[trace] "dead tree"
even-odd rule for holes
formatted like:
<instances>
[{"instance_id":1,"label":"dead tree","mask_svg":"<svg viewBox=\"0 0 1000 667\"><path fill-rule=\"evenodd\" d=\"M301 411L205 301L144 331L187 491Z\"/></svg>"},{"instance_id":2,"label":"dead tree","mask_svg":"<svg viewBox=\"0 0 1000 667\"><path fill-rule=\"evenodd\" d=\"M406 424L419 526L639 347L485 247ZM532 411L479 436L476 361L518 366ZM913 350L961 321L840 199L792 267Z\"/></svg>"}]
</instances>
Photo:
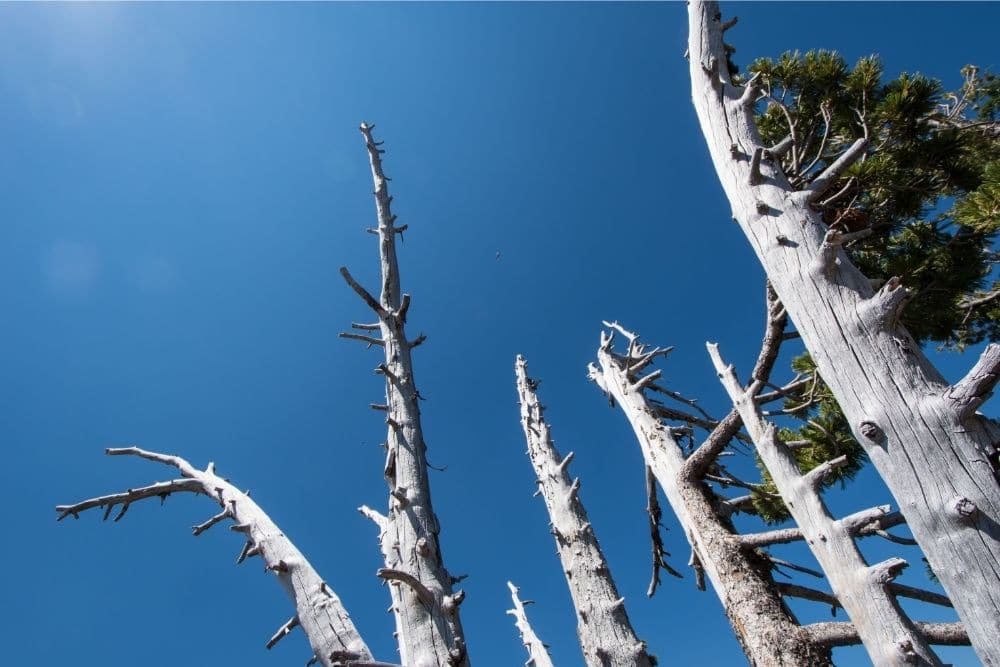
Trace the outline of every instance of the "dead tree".
<instances>
[{"instance_id":1,"label":"dead tree","mask_svg":"<svg viewBox=\"0 0 1000 667\"><path fill-rule=\"evenodd\" d=\"M204 471L196 469L186 459L131 447L105 450L109 456L132 455L175 467L181 472L181 478L99 497L74 504L57 506L60 520L68 516L78 517L80 513L90 509L103 509L107 521L115 507L119 508L113 521L121 520L133 502L158 497L163 501L172 493L188 492L207 496L220 505L220 512L192 529L195 537L222 521L231 521L230 529L243 535L245 542L236 563L258 555L264 562L265 570L273 574L295 606L295 613L265 645L269 649L298 625L305 632L313 653L310 664L318 661L324 667L346 666L371 667L386 664L376 662L340 600L290 540L249 496L216 474L214 464L210 463Z\"/></svg>"},{"instance_id":2,"label":"dead tree","mask_svg":"<svg viewBox=\"0 0 1000 667\"><path fill-rule=\"evenodd\" d=\"M517 587L508 581L508 586L510 590L514 608L506 612L515 617L515 623L529 656L526 665L537 667L554 667L545 645L537 636L528 621L524 606L532 602L520 600Z\"/></svg>"},{"instance_id":3,"label":"dead tree","mask_svg":"<svg viewBox=\"0 0 1000 667\"><path fill-rule=\"evenodd\" d=\"M653 664L646 650L646 644L638 639L629 621L624 598L620 596L579 494L580 480L569 476L568 467L574 455L571 451L562 457L555 447L536 392L537 382L528 377L526 361L518 355L515 367L522 425L528 446L528 454L536 474L537 494L542 496L551 521L551 530L577 615L577 633L586 664L599 667L648 667Z\"/></svg>"},{"instance_id":4,"label":"dead tree","mask_svg":"<svg viewBox=\"0 0 1000 667\"><path fill-rule=\"evenodd\" d=\"M720 600L739 642L752 665L763 667L832 665L829 648L816 644L799 625L784 603L770 573L770 562L755 547L743 543L733 528L719 500L707 486L702 476L709 463L729 442L739 427L739 415L721 423L693 455L686 456L676 429L661 422L659 407L645 395L661 373L658 369L643 375L655 358L669 351L661 348L646 349L635 335L616 324L607 324L611 331L602 332L597 364L590 364L590 377L626 415L638 440L646 464L654 473L692 548L692 565L707 577ZM627 338L627 349L623 354L612 349L615 331Z\"/></svg>"},{"instance_id":5,"label":"dead tree","mask_svg":"<svg viewBox=\"0 0 1000 667\"><path fill-rule=\"evenodd\" d=\"M716 2L689 2L689 55L694 105L717 173L738 224L749 240L817 366L848 419L853 432L897 500L909 526L965 624L978 655L985 665L1000 666L1000 490L992 460L998 439L997 428L975 412L1000 378L1000 345L990 345L966 377L950 387L898 321L908 295L893 279L875 292L869 280L854 267L841 247L853 236L826 227L812 206L849 166L865 153L868 142L861 138L800 190L792 188L776 159L790 142L774 147L764 146L754 120L754 107L759 95L755 80L735 86L729 71L723 39L724 24Z\"/></svg>"},{"instance_id":6,"label":"dead tree","mask_svg":"<svg viewBox=\"0 0 1000 667\"><path fill-rule=\"evenodd\" d=\"M384 151L371 135L374 126L362 123L360 127L368 153L374 182L378 227L369 231L378 236L382 278L380 299L375 298L353 278L345 266L339 270L348 284L370 308L378 321L370 324L351 324L354 329L367 333L344 333L340 336L383 348L385 360L374 370L385 377L386 403L370 406L386 415L387 434L384 473L389 489L389 510L385 516L365 506L360 511L376 523L385 566L377 574L390 584L401 662L408 667L439 667L446 664L465 667L469 664L459 613L465 592L452 590L456 581L444 567L438 536L441 528L432 506L426 452L418 402L421 398L414 381L411 351L426 339L422 334L411 340L406 336L405 325L411 295L401 293L399 269L396 252L396 239L408 226L397 225L381 160Z\"/></svg>"},{"instance_id":7,"label":"dead tree","mask_svg":"<svg viewBox=\"0 0 1000 667\"><path fill-rule=\"evenodd\" d=\"M804 539L825 573L839 604L845 609L874 664L887 667L903 667L916 664L937 666L942 664L921 634L898 605L890 587L893 580L908 563L900 558L891 558L871 567L867 563L854 543L855 526L881 520L888 513L888 507L878 507L838 520L830 515L819 493L824 479L832 470L846 462L844 455L803 474L800 470L791 448L778 438L776 426L764 419L755 398L764 384L758 379L745 389L738 381L733 367L725 365L716 345L709 344L708 349L716 371L739 412L742 420L753 441L758 455L769 471L776 487Z\"/></svg>"}]
</instances>

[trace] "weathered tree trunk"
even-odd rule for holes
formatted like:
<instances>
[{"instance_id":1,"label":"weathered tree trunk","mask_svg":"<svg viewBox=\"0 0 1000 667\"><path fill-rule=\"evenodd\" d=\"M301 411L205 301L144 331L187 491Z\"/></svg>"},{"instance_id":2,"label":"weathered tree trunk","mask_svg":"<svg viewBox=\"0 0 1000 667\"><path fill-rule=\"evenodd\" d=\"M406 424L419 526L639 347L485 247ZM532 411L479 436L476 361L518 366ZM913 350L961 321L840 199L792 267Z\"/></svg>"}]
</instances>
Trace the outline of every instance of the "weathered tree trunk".
<instances>
[{"instance_id":1,"label":"weathered tree trunk","mask_svg":"<svg viewBox=\"0 0 1000 667\"><path fill-rule=\"evenodd\" d=\"M725 365L715 345L710 344L708 348L716 371L739 412L743 422L754 443L757 454L768 470L780 495L809 547L825 573L833 592L851 619L858 635L875 665L890 667L913 665L937 666L941 663L889 592L888 585L907 564L905 560L894 558L869 567L855 544L850 521L836 520L830 515L818 491L824 477L847 458L835 459L803 475L790 448L778 439L776 428L764 419L754 400L763 383L756 381L746 390L739 384L733 367ZM874 513L880 517L882 509L876 508Z\"/></svg>"},{"instance_id":2,"label":"weathered tree trunk","mask_svg":"<svg viewBox=\"0 0 1000 667\"><path fill-rule=\"evenodd\" d=\"M155 484L56 508L61 519L94 508L104 508L106 520L115 506L120 506L115 522L124 515L131 503L148 498L166 498L170 493L187 492L205 495L217 502L223 510L192 530L196 536L221 521L232 520L231 530L242 533L247 541L236 563L241 563L248 557L261 556L267 569L273 573L295 606L297 614L281 627L266 645L269 649L296 626L301 626L308 639L316 660L324 667L374 665L372 655L340 600L294 545L255 502L246 494L215 473L214 464L210 464L204 471L198 470L183 458L146 451L135 447L108 450L107 455L132 455L176 467L184 478Z\"/></svg>"},{"instance_id":3,"label":"weathered tree trunk","mask_svg":"<svg viewBox=\"0 0 1000 667\"><path fill-rule=\"evenodd\" d=\"M510 590L514 608L506 612L515 617L515 623L529 656L526 665L532 665L536 667L553 667L552 661L544 644L535 633L528 621L524 607L525 603L521 601L518 595L518 589L509 581L508 586Z\"/></svg>"},{"instance_id":4,"label":"weathered tree trunk","mask_svg":"<svg viewBox=\"0 0 1000 667\"><path fill-rule=\"evenodd\" d=\"M598 365L590 364L590 377L622 408L638 439L646 464L652 469L692 547L694 557L700 562L722 604L737 637L751 665L762 667L805 666L814 667L832 664L828 649L814 644L785 606L770 577L766 561L741 543L740 538L717 514L710 493L701 480L688 475L684 454L671 429L660 422L655 409L642 392L659 371L642 378L636 377L652 359L653 353L645 353L632 334L628 352L622 356L612 350L613 334L602 333L602 341L598 353Z\"/></svg>"},{"instance_id":5,"label":"weathered tree trunk","mask_svg":"<svg viewBox=\"0 0 1000 667\"><path fill-rule=\"evenodd\" d=\"M381 333L378 338L364 334L352 333L340 335L384 348L385 360L376 370L386 379L386 404L371 406L386 413L387 435L387 455L384 472L390 491L388 516L382 516L367 508L361 510L379 525L379 539L386 566L377 574L390 583L401 661L407 667L469 666L458 608L464 598L464 591L452 592L453 579L444 566L438 539L439 524L431 503L425 442L423 437L418 402L420 398L413 377L411 350L425 340L422 335L411 341L403 331L411 296L402 294L394 239L406 229L406 225L396 226L381 160L383 151L372 137L372 126L362 123L360 127L368 151L374 183L378 225L372 232L378 235L382 274L381 296L377 300L353 279L345 267L340 269L343 277L373 311L379 321L371 324L353 324L356 330Z\"/></svg>"},{"instance_id":6,"label":"weathered tree trunk","mask_svg":"<svg viewBox=\"0 0 1000 667\"><path fill-rule=\"evenodd\" d=\"M522 425L528 445L528 454L537 476L538 489L544 500L551 522L552 531L577 615L577 630L586 665L598 667L648 667L652 664L646 650L646 644L638 639L630 623L623 598L619 594L579 495L580 478L571 480L567 470L574 453L561 457L552 442L549 427L542 415L543 410L535 392L537 383L528 377L525 360L518 355L515 367Z\"/></svg>"},{"instance_id":7,"label":"weathered tree trunk","mask_svg":"<svg viewBox=\"0 0 1000 667\"><path fill-rule=\"evenodd\" d=\"M840 247L851 237L827 229L810 205L866 148L861 139L805 190L795 192L761 141L752 111L758 94L753 84L740 88L731 83L723 42L723 28L717 2L692 1L689 5L690 31L689 54L694 104L718 174L737 221L753 247L823 377L845 413L853 431L896 498L908 524L956 608L984 665L1000 667L1000 488L990 459L995 453L995 432L975 411L997 382L1000 365L1000 346L991 345L967 377L951 388L897 321L907 295L894 279L876 293Z\"/></svg>"}]
</instances>

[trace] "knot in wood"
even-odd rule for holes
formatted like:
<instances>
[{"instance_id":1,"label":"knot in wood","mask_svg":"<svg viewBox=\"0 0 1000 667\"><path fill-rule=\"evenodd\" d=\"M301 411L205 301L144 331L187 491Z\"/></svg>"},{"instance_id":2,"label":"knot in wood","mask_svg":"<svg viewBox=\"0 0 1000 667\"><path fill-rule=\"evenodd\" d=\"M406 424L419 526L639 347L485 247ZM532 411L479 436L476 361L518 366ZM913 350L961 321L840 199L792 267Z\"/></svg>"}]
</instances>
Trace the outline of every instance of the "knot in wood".
<instances>
[{"instance_id":1,"label":"knot in wood","mask_svg":"<svg viewBox=\"0 0 1000 667\"><path fill-rule=\"evenodd\" d=\"M881 440L882 434L881 430L877 424L868 420L860 422L859 429L860 433L866 438L873 441L877 441Z\"/></svg>"},{"instance_id":2,"label":"knot in wood","mask_svg":"<svg viewBox=\"0 0 1000 667\"><path fill-rule=\"evenodd\" d=\"M417 540L415 548L418 554L425 557L429 555L431 550L428 541L425 537L421 537Z\"/></svg>"},{"instance_id":3,"label":"knot in wood","mask_svg":"<svg viewBox=\"0 0 1000 667\"><path fill-rule=\"evenodd\" d=\"M979 509L972 501L967 498L959 496L952 499L949 503L949 511L955 520L965 523L974 523L978 517L979 513Z\"/></svg>"},{"instance_id":4,"label":"knot in wood","mask_svg":"<svg viewBox=\"0 0 1000 667\"><path fill-rule=\"evenodd\" d=\"M920 658L913 645L912 640L908 639L905 639L897 643L897 648L903 660L906 664L916 664L919 662Z\"/></svg>"}]
</instances>

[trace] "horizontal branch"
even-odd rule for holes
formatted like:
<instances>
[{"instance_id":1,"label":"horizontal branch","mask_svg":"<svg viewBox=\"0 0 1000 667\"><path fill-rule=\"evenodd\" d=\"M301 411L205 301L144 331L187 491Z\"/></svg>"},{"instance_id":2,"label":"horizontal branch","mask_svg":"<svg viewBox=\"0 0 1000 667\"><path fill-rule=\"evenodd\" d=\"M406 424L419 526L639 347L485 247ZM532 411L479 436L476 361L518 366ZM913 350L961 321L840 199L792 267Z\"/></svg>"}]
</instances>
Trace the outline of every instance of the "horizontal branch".
<instances>
[{"instance_id":1,"label":"horizontal branch","mask_svg":"<svg viewBox=\"0 0 1000 667\"><path fill-rule=\"evenodd\" d=\"M373 346L379 346L384 347L385 343L382 339L355 333L347 332L340 332L338 337L346 339L357 340L366 343L369 348Z\"/></svg>"},{"instance_id":2,"label":"horizontal branch","mask_svg":"<svg viewBox=\"0 0 1000 667\"><path fill-rule=\"evenodd\" d=\"M848 622L820 622L803 626L803 630L807 633L811 641L819 645L833 648L860 644L861 640L854 625ZM966 646L970 645L967 633L960 622L942 623L913 622L915 629L929 644L939 645Z\"/></svg>"}]
</instances>

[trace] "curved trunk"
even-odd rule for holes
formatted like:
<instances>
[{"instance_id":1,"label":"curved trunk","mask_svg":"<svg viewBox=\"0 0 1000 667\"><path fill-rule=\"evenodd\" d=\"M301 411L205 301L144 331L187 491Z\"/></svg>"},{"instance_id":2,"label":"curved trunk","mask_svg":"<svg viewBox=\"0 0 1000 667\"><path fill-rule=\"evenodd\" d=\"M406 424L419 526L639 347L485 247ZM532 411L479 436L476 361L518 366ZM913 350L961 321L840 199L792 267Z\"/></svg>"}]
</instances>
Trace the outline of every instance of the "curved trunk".
<instances>
[{"instance_id":1,"label":"curved trunk","mask_svg":"<svg viewBox=\"0 0 1000 667\"><path fill-rule=\"evenodd\" d=\"M1000 490L990 459L995 453L995 429L974 412L998 380L1000 346L991 346L964 381L950 387L897 320L908 294L892 279L877 293L839 247L850 237L827 229L809 204L866 149L860 140L804 191L794 191L763 145L754 122L753 106L758 94L753 85L734 87L728 74L718 3L693 1L689 5L690 34L689 53L694 104L718 174L737 221L753 247L823 377L837 399L853 431L895 497L908 524L965 625L982 663L1000 667Z\"/></svg>"}]
</instances>

